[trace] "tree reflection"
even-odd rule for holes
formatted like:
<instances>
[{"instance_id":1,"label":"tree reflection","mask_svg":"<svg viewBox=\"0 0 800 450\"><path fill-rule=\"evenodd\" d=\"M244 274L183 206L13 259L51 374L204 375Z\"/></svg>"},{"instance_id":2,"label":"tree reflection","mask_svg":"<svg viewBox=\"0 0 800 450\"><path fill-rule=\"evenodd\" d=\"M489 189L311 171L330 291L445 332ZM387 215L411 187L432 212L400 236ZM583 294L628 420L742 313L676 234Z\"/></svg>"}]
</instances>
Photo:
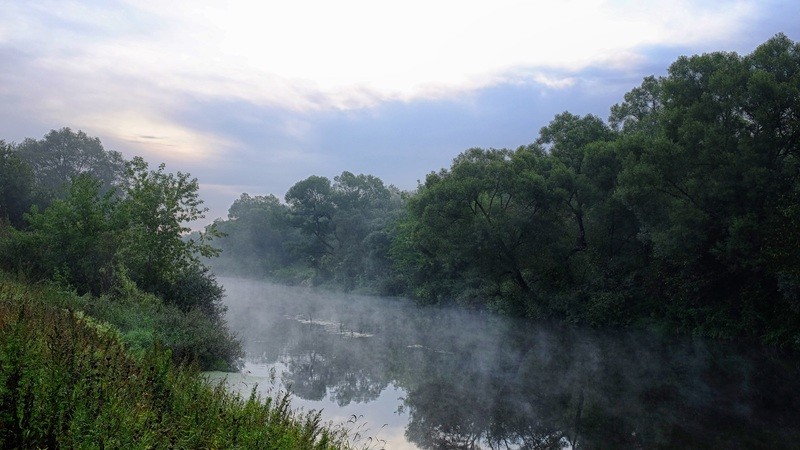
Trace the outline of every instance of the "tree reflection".
<instances>
[{"instance_id":1,"label":"tree reflection","mask_svg":"<svg viewBox=\"0 0 800 450\"><path fill-rule=\"evenodd\" d=\"M380 360L370 356L374 350L374 340L349 336L344 332L337 334L329 333L321 325L309 324L301 324L299 337L289 349L285 358L286 369L282 375L283 384L291 387L293 393L304 399L320 401L328 395L341 407L353 402L368 402L376 399L388 384L383 367Z\"/></svg>"},{"instance_id":2,"label":"tree reflection","mask_svg":"<svg viewBox=\"0 0 800 450\"><path fill-rule=\"evenodd\" d=\"M424 443L430 448L459 448L470 449L475 448L488 426L489 417L485 412L485 405L481 403L473 396L466 395L453 389L451 384L443 380L426 383L415 390L406 400L412 419L407 428L406 436L411 442Z\"/></svg>"},{"instance_id":3,"label":"tree reflection","mask_svg":"<svg viewBox=\"0 0 800 450\"><path fill-rule=\"evenodd\" d=\"M515 359L499 353L490 369L467 371L469 364L455 357L448 363L436 365L426 375L432 379L409 390L405 401L410 417L406 437L420 447L427 449L453 449L655 448L790 448L797 443L799 424L794 412L798 406L796 377L782 386L756 386L769 371L797 371L797 365L780 368L776 361L727 356L704 347L685 344L656 348L639 341L585 341L579 335L551 335L548 342L530 342L530 347Z\"/></svg>"},{"instance_id":4,"label":"tree reflection","mask_svg":"<svg viewBox=\"0 0 800 450\"><path fill-rule=\"evenodd\" d=\"M442 310L410 310L349 303L335 311L317 306L314 319L297 319L292 311L269 315L275 323L263 323L260 333L250 337L249 354L262 356L265 362L282 362L281 380L300 398L319 401L327 397L342 406L373 401L391 384L405 391L402 410L409 415L405 435L410 442L425 449L682 448L790 448L800 442L800 370L795 359L758 350L686 339L659 339L643 333L623 335L474 316Z\"/></svg>"}]
</instances>

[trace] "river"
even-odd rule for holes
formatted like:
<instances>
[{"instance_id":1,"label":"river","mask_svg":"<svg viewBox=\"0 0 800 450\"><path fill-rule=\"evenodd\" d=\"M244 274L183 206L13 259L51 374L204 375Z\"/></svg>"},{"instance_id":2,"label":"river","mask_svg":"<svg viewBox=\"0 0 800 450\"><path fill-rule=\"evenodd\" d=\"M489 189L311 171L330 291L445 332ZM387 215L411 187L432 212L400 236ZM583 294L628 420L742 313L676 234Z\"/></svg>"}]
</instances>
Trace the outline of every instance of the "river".
<instances>
[{"instance_id":1,"label":"river","mask_svg":"<svg viewBox=\"0 0 800 450\"><path fill-rule=\"evenodd\" d=\"M289 388L294 408L322 410L323 419L347 427L358 444L387 449L606 448L800 448L800 369L797 358L772 349L632 331L600 331L565 325L533 323L462 310L414 307L408 300L327 293L309 288L282 286L260 281L221 277L217 279L226 287L227 321L243 341L247 357L241 373L227 376L231 388L248 394L255 384L264 396Z\"/></svg>"}]
</instances>

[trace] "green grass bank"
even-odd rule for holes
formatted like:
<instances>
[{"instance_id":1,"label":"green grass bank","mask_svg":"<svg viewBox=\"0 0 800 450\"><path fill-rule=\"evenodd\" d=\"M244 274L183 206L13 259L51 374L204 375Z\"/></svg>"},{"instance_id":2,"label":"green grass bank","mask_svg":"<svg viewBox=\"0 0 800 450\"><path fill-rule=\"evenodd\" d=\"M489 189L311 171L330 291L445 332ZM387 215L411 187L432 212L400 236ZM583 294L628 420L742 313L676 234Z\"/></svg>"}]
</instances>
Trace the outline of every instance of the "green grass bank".
<instances>
[{"instance_id":1,"label":"green grass bank","mask_svg":"<svg viewBox=\"0 0 800 450\"><path fill-rule=\"evenodd\" d=\"M76 306L98 300L86 296L80 297L51 285L30 285L0 273L0 448L51 448L200 449L339 449L349 447L345 430L322 424L318 414L292 412L287 395L264 399L254 394L246 398L230 392L221 384L211 385L195 367L175 364L170 350L157 343L146 348L126 343L119 328L91 317Z\"/></svg>"}]
</instances>

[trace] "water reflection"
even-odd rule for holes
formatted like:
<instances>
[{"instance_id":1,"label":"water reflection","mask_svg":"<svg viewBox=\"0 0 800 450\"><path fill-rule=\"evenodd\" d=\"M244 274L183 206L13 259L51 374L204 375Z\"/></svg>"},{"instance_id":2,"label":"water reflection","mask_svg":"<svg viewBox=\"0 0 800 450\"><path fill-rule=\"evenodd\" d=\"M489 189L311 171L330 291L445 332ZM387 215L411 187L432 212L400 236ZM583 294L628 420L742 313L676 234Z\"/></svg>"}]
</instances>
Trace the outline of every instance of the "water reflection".
<instances>
[{"instance_id":1,"label":"water reflection","mask_svg":"<svg viewBox=\"0 0 800 450\"><path fill-rule=\"evenodd\" d=\"M229 297L229 323L241 333L251 362L279 368L278 377L301 399L318 402L327 399L343 408L354 403L369 405L387 392L400 393L393 417L403 423L405 439L422 449L524 448L792 448L800 446L799 396L800 374L796 360L772 352L683 339L657 339L642 333L604 333L561 326L546 326L456 311L408 308L401 301L355 296L337 297L299 288L288 288L257 282L222 278Z\"/></svg>"}]
</instances>

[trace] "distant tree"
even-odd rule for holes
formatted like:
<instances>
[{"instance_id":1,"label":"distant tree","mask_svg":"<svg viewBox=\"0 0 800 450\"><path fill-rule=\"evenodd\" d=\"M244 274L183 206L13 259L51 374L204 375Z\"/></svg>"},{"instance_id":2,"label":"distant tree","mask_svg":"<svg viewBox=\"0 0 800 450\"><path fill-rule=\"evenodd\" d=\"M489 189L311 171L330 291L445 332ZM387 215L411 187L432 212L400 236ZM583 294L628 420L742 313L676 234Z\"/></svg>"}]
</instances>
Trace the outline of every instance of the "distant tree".
<instances>
[{"instance_id":1,"label":"distant tree","mask_svg":"<svg viewBox=\"0 0 800 450\"><path fill-rule=\"evenodd\" d=\"M308 236L313 237L299 253L307 255L315 270L318 281L329 281L347 290L362 287L375 290L378 278L386 281L390 271L388 233L402 206L402 200L398 192L386 187L380 179L374 176L345 171L331 181L324 177L312 176L295 184L285 195L295 226Z\"/></svg>"},{"instance_id":2,"label":"distant tree","mask_svg":"<svg viewBox=\"0 0 800 450\"><path fill-rule=\"evenodd\" d=\"M298 248L302 247L300 233L292 224L289 208L273 195L252 196L244 192L229 208L227 220L217 222L218 230L222 236L219 241L222 251L220 258L212 264L224 270L256 276L270 275L277 271L295 265L300 258Z\"/></svg>"},{"instance_id":3,"label":"distant tree","mask_svg":"<svg viewBox=\"0 0 800 450\"><path fill-rule=\"evenodd\" d=\"M344 210L358 210L365 211L369 209L374 209L380 205L388 201L390 194L382 181L376 176L362 174L356 175L345 170L342 174L335 177L332 188L335 193L335 202L338 208Z\"/></svg>"},{"instance_id":4,"label":"distant tree","mask_svg":"<svg viewBox=\"0 0 800 450\"><path fill-rule=\"evenodd\" d=\"M78 175L88 173L101 182L101 191L106 192L121 182L125 174L125 160L119 152L105 150L98 138L87 136L83 131L73 132L69 127L58 130L51 130L42 140L26 139L15 148L21 158L29 164L33 171L38 188L49 196L62 197L67 193L69 180Z\"/></svg>"},{"instance_id":5,"label":"distant tree","mask_svg":"<svg viewBox=\"0 0 800 450\"><path fill-rule=\"evenodd\" d=\"M335 210L333 220L337 244L335 260L332 271L338 283L348 289L354 288L360 278L366 278L370 276L368 265L376 262L380 257L381 238L385 235L391 215L389 208L391 195L389 190L378 177L362 174L356 175L346 171L335 177L332 187Z\"/></svg>"},{"instance_id":6,"label":"distant tree","mask_svg":"<svg viewBox=\"0 0 800 450\"><path fill-rule=\"evenodd\" d=\"M313 257L319 259L325 254L332 254L335 250L334 233L335 229L332 222L336 206L334 202L331 182L327 177L311 176L304 180L297 182L287 192L285 199L291 208L292 213L295 218L295 222L301 230L315 238L315 248L312 252Z\"/></svg>"}]
</instances>

